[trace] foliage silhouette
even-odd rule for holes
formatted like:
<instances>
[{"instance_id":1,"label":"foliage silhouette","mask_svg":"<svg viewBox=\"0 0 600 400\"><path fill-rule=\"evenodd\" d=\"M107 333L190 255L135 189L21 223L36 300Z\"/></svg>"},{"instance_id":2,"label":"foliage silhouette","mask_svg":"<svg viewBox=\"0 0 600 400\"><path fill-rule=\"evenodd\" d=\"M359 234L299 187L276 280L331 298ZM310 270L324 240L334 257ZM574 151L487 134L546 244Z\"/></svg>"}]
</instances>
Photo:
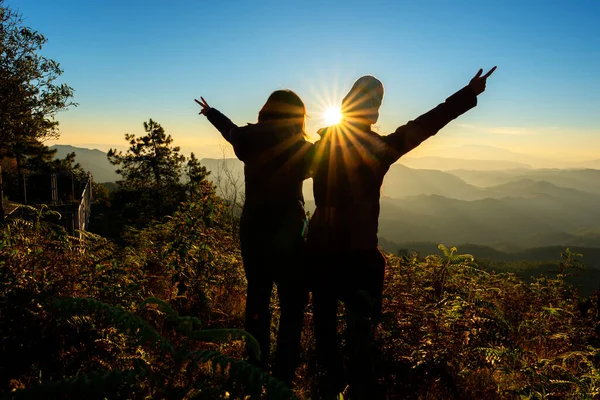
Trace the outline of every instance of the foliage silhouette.
<instances>
[{"instance_id":1,"label":"foliage silhouette","mask_svg":"<svg viewBox=\"0 0 600 400\"><path fill-rule=\"evenodd\" d=\"M126 247L119 247L103 237L88 233L79 241L44 219L45 210L33 210L41 216L39 221L11 220L0 232L0 331L3 337L0 358L14 361L0 365L0 392L3 398L36 397L38 393L76 393L82 396L180 398L220 398L227 392L231 398L291 393L241 360L248 337L236 328L243 326L244 278L241 272L239 251L227 205L214 196L184 206L169 218L128 234ZM415 253L396 256L388 254L382 321L375 333L377 348L372 367L388 397L448 399L477 398L595 398L600 386L599 361L598 296L585 300L560 277L537 276L527 283L514 274L489 272L451 247L440 247L440 254L421 257ZM316 382L321 372L316 364L310 306L305 319L300 367L295 381L298 398L317 398ZM568 273L579 256L565 252ZM279 307L273 306L274 322L278 321Z\"/></svg>"},{"instance_id":2,"label":"foliage silhouette","mask_svg":"<svg viewBox=\"0 0 600 400\"><path fill-rule=\"evenodd\" d=\"M53 152L43 145L43 140L59 137L58 121L54 119L55 114L77 104L70 101L73 96L73 89L65 83L55 83L63 71L60 67L59 63L42 55L41 51L47 40L42 34L24 25L24 19L19 13L6 5L3 0L0 3L0 68L0 87L2 94L0 98L0 159L6 157L14 159L18 178L25 185L24 169L29 159L49 160Z\"/></svg>"}]
</instances>

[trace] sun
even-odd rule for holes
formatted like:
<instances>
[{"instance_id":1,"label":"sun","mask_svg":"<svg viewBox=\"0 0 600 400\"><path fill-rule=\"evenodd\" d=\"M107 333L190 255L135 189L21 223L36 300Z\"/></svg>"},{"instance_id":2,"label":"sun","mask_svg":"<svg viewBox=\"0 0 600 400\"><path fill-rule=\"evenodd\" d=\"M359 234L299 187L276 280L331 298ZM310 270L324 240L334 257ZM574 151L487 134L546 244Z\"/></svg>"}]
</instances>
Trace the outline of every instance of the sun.
<instances>
[{"instance_id":1,"label":"sun","mask_svg":"<svg viewBox=\"0 0 600 400\"><path fill-rule=\"evenodd\" d=\"M341 121L342 117L342 115L341 111L339 107L328 107L324 112L323 114L325 122L328 125L333 125L337 124Z\"/></svg>"}]
</instances>

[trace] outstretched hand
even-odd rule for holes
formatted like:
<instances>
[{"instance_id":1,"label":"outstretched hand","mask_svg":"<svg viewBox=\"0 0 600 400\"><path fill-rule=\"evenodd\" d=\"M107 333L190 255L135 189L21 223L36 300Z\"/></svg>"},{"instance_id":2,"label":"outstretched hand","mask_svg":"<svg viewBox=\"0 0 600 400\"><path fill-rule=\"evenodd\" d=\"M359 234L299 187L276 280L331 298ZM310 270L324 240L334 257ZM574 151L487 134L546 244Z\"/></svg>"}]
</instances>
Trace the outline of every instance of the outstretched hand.
<instances>
[{"instance_id":1,"label":"outstretched hand","mask_svg":"<svg viewBox=\"0 0 600 400\"><path fill-rule=\"evenodd\" d=\"M194 99L194 101L202 107L199 114L206 115L207 113L210 109L211 108L203 97L201 96L200 98L201 100Z\"/></svg>"},{"instance_id":2,"label":"outstretched hand","mask_svg":"<svg viewBox=\"0 0 600 400\"><path fill-rule=\"evenodd\" d=\"M472 88L476 95L478 95L485 91L487 78L495 71L497 67L495 66L488 72L482 76L483 71L481 68L478 72L470 81L468 86Z\"/></svg>"}]
</instances>

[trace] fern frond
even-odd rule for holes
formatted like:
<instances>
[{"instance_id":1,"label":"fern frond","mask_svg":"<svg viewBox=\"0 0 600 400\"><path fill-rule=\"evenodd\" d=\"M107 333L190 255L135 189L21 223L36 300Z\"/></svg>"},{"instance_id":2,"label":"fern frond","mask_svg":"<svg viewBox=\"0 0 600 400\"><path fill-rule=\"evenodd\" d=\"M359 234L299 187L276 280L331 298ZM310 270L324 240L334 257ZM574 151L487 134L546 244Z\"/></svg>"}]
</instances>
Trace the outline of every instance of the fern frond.
<instances>
[{"instance_id":1,"label":"fern frond","mask_svg":"<svg viewBox=\"0 0 600 400\"><path fill-rule=\"evenodd\" d=\"M576 383L571 381L565 380L554 379L550 379L550 382L554 384L566 384L575 385Z\"/></svg>"},{"instance_id":2,"label":"fern frond","mask_svg":"<svg viewBox=\"0 0 600 400\"><path fill-rule=\"evenodd\" d=\"M256 339L246 331L238 329L209 329L205 330L201 330L190 332L185 336L187 336L193 339L216 343L222 343L234 340L246 339L250 353L255 357L260 358L261 354L259 345Z\"/></svg>"},{"instance_id":3,"label":"fern frond","mask_svg":"<svg viewBox=\"0 0 600 400\"><path fill-rule=\"evenodd\" d=\"M157 305L162 311L166 313L168 317L174 318L178 317L177 311L172 308L168 303L158 298L154 297L149 297L142 302L139 306L139 310L149 305Z\"/></svg>"},{"instance_id":4,"label":"fern frond","mask_svg":"<svg viewBox=\"0 0 600 400\"><path fill-rule=\"evenodd\" d=\"M23 389L19 389L1 397L2 400L37 399L64 398L80 398L105 400L107 396L114 397L127 388L128 384L132 388L136 386L136 377L140 375L134 370L129 370L125 371L113 371L105 373L94 373L86 375L80 375L72 378L56 381L48 381Z\"/></svg>"},{"instance_id":5,"label":"fern frond","mask_svg":"<svg viewBox=\"0 0 600 400\"><path fill-rule=\"evenodd\" d=\"M466 261L473 262L474 260L474 256L470 254L461 254L453 257L453 261L457 262L461 262Z\"/></svg>"},{"instance_id":6,"label":"fern frond","mask_svg":"<svg viewBox=\"0 0 600 400\"><path fill-rule=\"evenodd\" d=\"M167 317L175 321L185 336L193 339L216 343L222 343L234 340L247 339L248 349L254 357L260 358L261 354L259 345L256 339L246 331L238 329L224 329L194 330L202 324L199 319L195 317L182 317L167 303L160 299L151 297L145 300L140 304L140 308L152 304L156 305L167 314Z\"/></svg>"},{"instance_id":7,"label":"fern frond","mask_svg":"<svg viewBox=\"0 0 600 400\"><path fill-rule=\"evenodd\" d=\"M501 309L500 309L492 302L486 300L480 299L475 299L474 304L479 308L484 308L488 309L483 312L489 320L495 324L497 328L504 332L509 332L511 328L511 325L505 316Z\"/></svg>"},{"instance_id":8,"label":"fern frond","mask_svg":"<svg viewBox=\"0 0 600 400\"><path fill-rule=\"evenodd\" d=\"M450 249L448 249L445 245L441 244L438 244L438 249L441 250L445 257L446 256L448 258L452 256Z\"/></svg>"},{"instance_id":9,"label":"fern frond","mask_svg":"<svg viewBox=\"0 0 600 400\"><path fill-rule=\"evenodd\" d=\"M67 298L69 299L55 300L55 306L65 312L70 314L79 313L90 313L102 319L108 324L113 325L123 333L144 341L148 341L159 348L164 353L168 352L173 355L175 354L175 349L171 342L162 336L142 318L130 313L119 307L115 307L96 300L84 298Z\"/></svg>"},{"instance_id":10,"label":"fern frond","mask_svg":"<svg viewBox=\"0 0 600 400\"><path fill-rule=\"evenodd\" d=\"M246 362L229 357L213 350L201 350L189 353L186 358L194 362L210 363L214 370L220 370L222 374L228 373L230 378L230 383L235 383L240 384L247 388L253 393L260 393L265 386L269 399L278 400L297 399L294 393L282 382L265 373L259 368Z\"/></svg>"}]
</instances>

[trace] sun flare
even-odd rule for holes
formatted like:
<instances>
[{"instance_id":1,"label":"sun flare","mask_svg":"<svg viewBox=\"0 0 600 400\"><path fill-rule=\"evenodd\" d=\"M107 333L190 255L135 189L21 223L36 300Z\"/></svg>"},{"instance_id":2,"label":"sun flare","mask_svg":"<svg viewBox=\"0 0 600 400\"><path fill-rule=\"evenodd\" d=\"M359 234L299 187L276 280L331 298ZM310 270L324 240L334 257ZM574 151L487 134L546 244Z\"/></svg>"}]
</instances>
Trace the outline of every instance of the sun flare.
<instances>
[{"instance_id":1,"label":"sun flare","mask_svg":"<svg viewBox=\"0 0 600 400\"><path fill-rule=\"evenodd\" d=\"M341 111L339 107L328 107L323 114L325 122L328 125L333 125L337 124L341 121L342 117L342 115Z\"/></svg>"}]
</instances>

